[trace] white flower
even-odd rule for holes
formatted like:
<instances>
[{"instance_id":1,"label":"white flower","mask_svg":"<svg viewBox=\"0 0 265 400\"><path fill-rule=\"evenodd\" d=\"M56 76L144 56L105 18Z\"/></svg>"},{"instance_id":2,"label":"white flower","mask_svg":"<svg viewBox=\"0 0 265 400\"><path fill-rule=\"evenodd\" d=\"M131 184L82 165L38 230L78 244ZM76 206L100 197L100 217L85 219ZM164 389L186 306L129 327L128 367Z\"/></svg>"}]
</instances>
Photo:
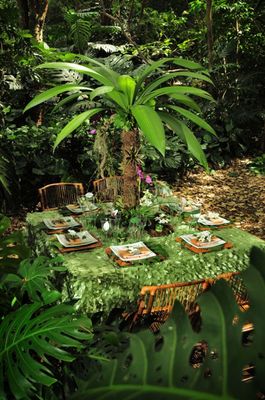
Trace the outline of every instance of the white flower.
<instances>
[{"instance_id":1,"label":"white flower","mask_svg":"<svg viewBox=\"0 0 265 400\"><path fill-rule=\"evenodd\" d=\"M111 215L112 217L116 217L118 213L118 211L119 210L115 209L111 211Z\"/></svg>"},{"instance_id":2,"label":"white flower","mask_svg":"<svg viewBox=\"0 0 265 400\"><path fill-rule=\"evenodd\" d=\"M85 195L86 199L92 199L94 195L92 192L87 192Z\"/></svg>"},{"instance_id":3,"label":"white flower","mask_svg":"<svg viewBox=\"0 0 265 400\"><path fill-rule=\"evenodd\" d=\"M211 232L209 231L204 231L200 233L199 233L196 235L199 241L202 242L211 242L212 236Z\"/></svg>"},{"instance_id":4,"label":"white flower","mask_svg":"<svg viewBox=\"0 0 265 400\"><path fill-rule=\"evenodd\" d=\"M69 229L68 232L69 234L73 236L77 236L77 232L73 230Z\"/></svg>"},{"instance_id":5,"label":"white flower","mask_svg":"<svg viewBox=\"0 0 265 400\"><path fill-rule=\"evenodd\" d=\"M155 221L159 222L158 223L163 225L164 224L170 223L168 222L170 221L166 218L164 218L166 215L162 213L163 214L158 215L160 216L155 217Z\"/></svg>"}]
</instances>

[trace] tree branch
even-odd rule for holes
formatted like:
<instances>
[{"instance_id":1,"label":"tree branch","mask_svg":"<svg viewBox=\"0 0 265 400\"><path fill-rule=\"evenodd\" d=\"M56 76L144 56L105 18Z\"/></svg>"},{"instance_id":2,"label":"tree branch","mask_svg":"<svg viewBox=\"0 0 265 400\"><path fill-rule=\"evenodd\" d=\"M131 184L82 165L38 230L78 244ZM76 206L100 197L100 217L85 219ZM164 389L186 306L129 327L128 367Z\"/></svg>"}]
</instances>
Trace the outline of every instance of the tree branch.
<instances>
[{"instance_id":1,"label":"tree branch","mask_svg":"<svg viewBox=\"0 0 265 400\"><path fill-rule=\"evenodd\" d=\"M138 44L133 40L131 34L128 29L126 29L120 18L117 17L112 15L106 11L105 5L103 0L99 0L99 2L102 8L102 14L111 20L117 23L117 24L121 29L122 32L124 36L127 40L129 44L130 44L137 49L139 55L146 63L150 63L149 61L144 55L139 48Z\"/></svg>"}]
</instances>

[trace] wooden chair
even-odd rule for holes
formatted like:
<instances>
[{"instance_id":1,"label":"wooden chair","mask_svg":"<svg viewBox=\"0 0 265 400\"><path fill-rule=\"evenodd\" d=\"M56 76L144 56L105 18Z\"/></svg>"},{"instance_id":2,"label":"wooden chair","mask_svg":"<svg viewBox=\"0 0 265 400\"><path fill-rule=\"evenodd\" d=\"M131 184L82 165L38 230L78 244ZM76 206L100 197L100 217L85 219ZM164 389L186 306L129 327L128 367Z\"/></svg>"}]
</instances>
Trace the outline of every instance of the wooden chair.
<instances>
[{"instance_id":1,"label":"wooden chair","mask_svg":"<svg viewBox=\"0 0 265 400\"><path fill-rule=\"evenodd\" d=\"M154 332L158 331L161 325L165 322L172 310L176 299L181 302L189 316L192 317L193 314L198 313L199 308L196 303L196 299L200 293L201 293L206 289L205 280L197 280L197 281L178 283L169 284L157 286L144 286L141 291L138 303L138 309L134 316L130 329L131 330L138 324L145 320L150 329Z\"/></svg>"},{"instance_id":2,"label":"wooden chair","mask_svg":"<svg viewBox=\"0 0 265 400\"><path fill-rule=\"evenodd\" d=\"M56 183L50 184L38 189L40 197L41 204L42 210L54 210L65 205L70 204L77 203L78 197L84 194L84 188L82 183L66 183L62 182L60 183Z\"/></svg>"},{"instance_id":3,"label":"wooden chair","mask_svg":"<svg viewBox=\"0 0 265 400\"><path fill-rule=\"evenodd\" d=\"M207 279L207 283L211 286L212 285L216 282L221 279L223 279L228 283L232 290L236 301L242 311L246 311L249 307L249 301L247 291L241 276L240 272L230 272L228 273L224 273L217 276L216 278L212 279Z\"/></svg>"},{"instance_id":4,"label":"wooden chair","mask_svg":"<svg viewBox=\"0 0 265 400\"><path fill-rule=\"evenodd\" d=\"M220 279L224 279L228 283L232 290L236 301L241 311L246 311L250 308L248 293L241 276L240 272L228 272L230 273L219 274L216 278L212 279L208 279L208 284L212 285ZM254 331L254 326L252 322L248 321L243 325L242 330L242 343L247 346L251 340L251 336ZM253 380L254 376L255 370L254 366L252 364L248 364L243 368L242 373L242 382L247 382ZM238 317L236 314L232 323L237 323Z\"/></svg>"},{"instance_id":5,"label":"wooden chair","mask_svg":"<svg viewBox=\"0 0 265 400\"><path fill-rule=\"evenodd\" d=\"M118 195L119 197L122 193L122 187L123 177L119 176L111 176L113 177L108 177L100 179L93 181L93 189L95 194L95 198L99 201L104 202L111 202L115 200Z\"/></svg>"}]
</instances>

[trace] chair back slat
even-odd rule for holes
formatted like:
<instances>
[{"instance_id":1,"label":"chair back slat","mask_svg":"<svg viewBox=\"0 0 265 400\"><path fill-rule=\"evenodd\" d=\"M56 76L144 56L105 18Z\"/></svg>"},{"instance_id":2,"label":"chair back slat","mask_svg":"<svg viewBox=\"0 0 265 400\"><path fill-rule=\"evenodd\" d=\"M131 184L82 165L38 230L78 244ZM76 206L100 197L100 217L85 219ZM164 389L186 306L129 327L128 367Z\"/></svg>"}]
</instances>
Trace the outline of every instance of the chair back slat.
<instances>
[{"instance_id":1,"label":"chair back slat","mask_svg":"<svg viewBox=\"0 0 265 400\"><path fill-rule=\"evenodd\" d=\"M84 188L82 183L66 183L62 182L60 183L56 183L47 185L39 189L39 192L42 210L54 210L65 205L70 204L77 203L78 197L84 194Z\"/></svg>"},{"instance_id":2,"label":"chair back slat","mask_svg":"<svg viewBox=\"0 0 265 400\"><path fill-rule=\"evenodd\" d=\"M119 197L122 193L122 187L123 177L119 176L111 176L113 177L108 177L96 180L93 183L93 187L96 199L102 202L106 202L110 201L111 202L115 200L118 195Z\"/></svg>"},{"instance_id":3,"label":"chair back slat","mask_svg":"<svg viewBox=\"0 0 265 400\"><path fill-rule=\"evenodd\" d=\"M221 274L216 277L216 278L211 280L211 284L212 284L221 279L223 279L228 283L231 288L236 301L238 305L242 308L249 305L249 299L246 287L241 276L240 272L230 272L228 273Z\"/></svg>"},{"instance_id":4,"label":"chair back slat","mask_svg":"<svg viewBox=\"0 0 265 400\"><path fill-rule=\"evenodd\" d=\"M191 313L197 309L196 297L206 289L205 280L199 280L191 282L176 283L156 286L146 286L142 288L138 305L138 309L134 317L131 328L143 317L149 316L152 317L152 321L160 324L164 322L172 311L176 298L184 307L186 312Z\"/></svg>"}]
</instances>

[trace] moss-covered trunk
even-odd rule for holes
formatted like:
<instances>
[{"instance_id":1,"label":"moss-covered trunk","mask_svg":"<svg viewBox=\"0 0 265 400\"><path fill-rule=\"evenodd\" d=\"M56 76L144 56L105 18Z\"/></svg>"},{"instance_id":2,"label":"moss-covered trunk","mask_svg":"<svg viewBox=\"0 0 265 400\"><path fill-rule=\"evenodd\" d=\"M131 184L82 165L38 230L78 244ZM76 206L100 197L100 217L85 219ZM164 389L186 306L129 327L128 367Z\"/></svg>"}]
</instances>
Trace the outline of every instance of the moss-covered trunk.
<instances>
[{"instance_id":1,"label":"moss-covered trunk","mask_svg":"<svg viewBox=\"0 0 265 400\"><path fill-rule=\"evenodd\" d=\"M136 207L139 203L139 188L137 172L138 157L140 146L139 133L137 129L129 131L123 131L121 135L122 149L122 163L123 185L122 191L123 195L123 202L125 208L132 208Z\"/></svg>"}]
</instances>

